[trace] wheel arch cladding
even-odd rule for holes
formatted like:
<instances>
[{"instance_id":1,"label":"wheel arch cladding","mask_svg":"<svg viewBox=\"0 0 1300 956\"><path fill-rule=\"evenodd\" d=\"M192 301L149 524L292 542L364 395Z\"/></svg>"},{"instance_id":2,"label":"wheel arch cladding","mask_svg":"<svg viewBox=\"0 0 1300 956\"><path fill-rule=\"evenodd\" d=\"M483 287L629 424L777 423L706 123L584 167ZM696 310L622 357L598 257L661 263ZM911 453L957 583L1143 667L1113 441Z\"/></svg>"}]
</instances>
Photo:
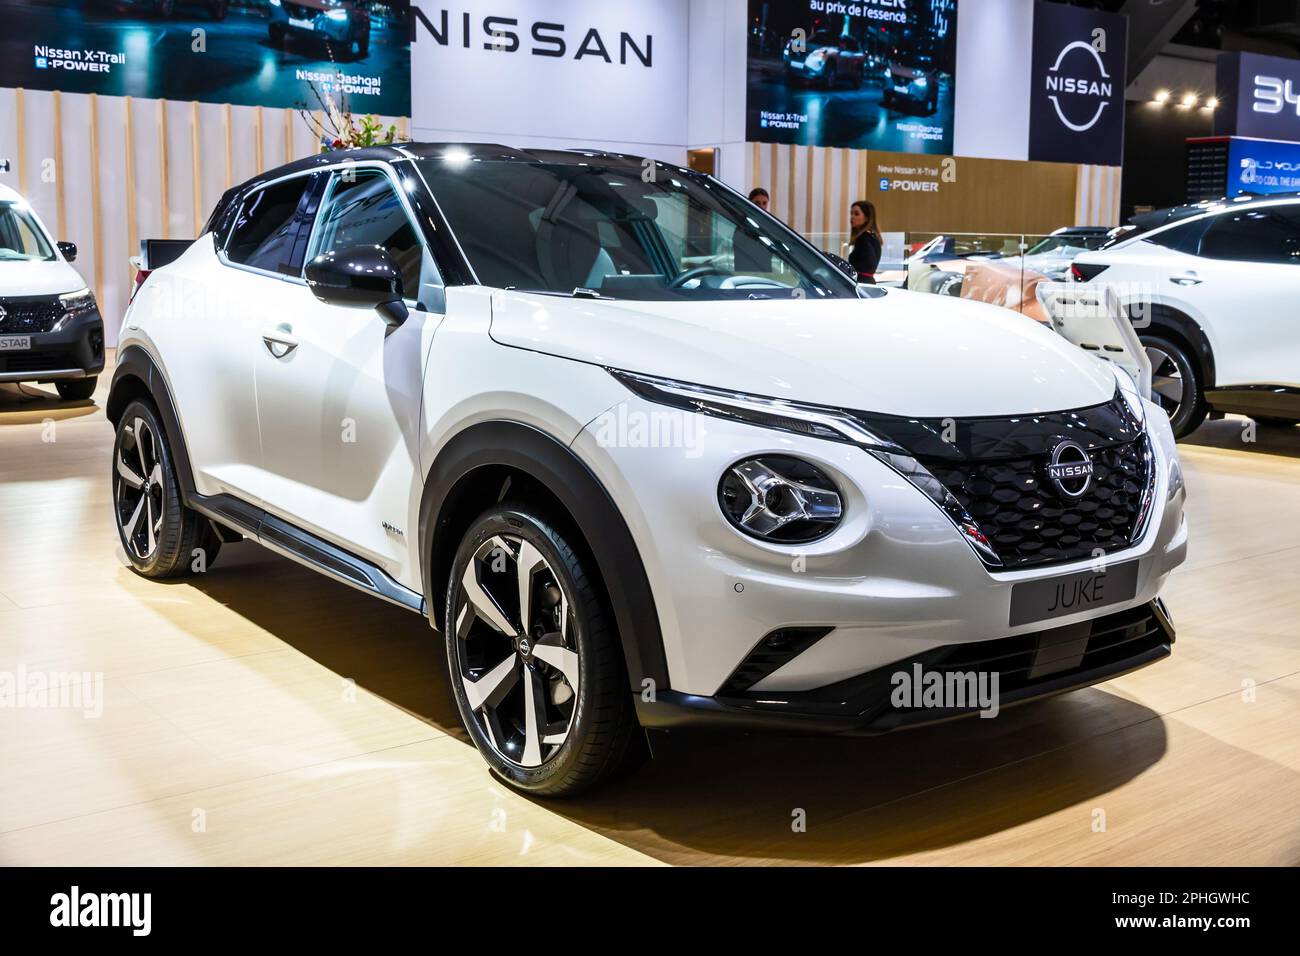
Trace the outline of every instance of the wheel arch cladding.
<instances>
[{"instance_id":1,"label":"wheel arch cladding","mask_svg":"<svg viewBox=\"0 0 1300 956\"><path fill-rule=\"evenodd\" d=\"M657 609L637 546L617 506L599 480L569 448L534 427L511 421L490 421L471 426L451 439L440 451L426 478L419 514L419 534L423 586L432 626L442 628L448 579L454 555L467 524L499 499L505 475L523 475L560 506L580 537L579 545L594 559L594 570L610 603L624 653L631 689L639 693L644 679L651 679L656 692L669 689L667 667Z\"/></svg>"},{"instance_id":2,"label":"wheel arch cladding","mask_svg":"<svg viewBox=\"0 0 1300 956\"><path fill-rule=\"evenodd\" d=\"M1196 321L1175 307L1160 303L1150 304L1151 320L1143 325L1134 324L1139 336L1146 333L1173 338L1185 347L1190 358L1196 361L1202 380L1201 386L1203 391L1214 387L1216 379L1215 359L1208 337Z\"/></svg>"},{"instance_id":3,"label":"wheel arch cladding","mask_svg":"<svg viewBox=\"0 0 1300 956\"><path fill-rule=\"evenodd\" d=\"M124 349L118 357L106 405L106 414L109 421L116 428L126 408L134 399L148 399L157 410L165 433L180 488L182 499L188 505L195 488L191 462L167 384L152 356L137 344Z\"/></svg>"}]
</instances>

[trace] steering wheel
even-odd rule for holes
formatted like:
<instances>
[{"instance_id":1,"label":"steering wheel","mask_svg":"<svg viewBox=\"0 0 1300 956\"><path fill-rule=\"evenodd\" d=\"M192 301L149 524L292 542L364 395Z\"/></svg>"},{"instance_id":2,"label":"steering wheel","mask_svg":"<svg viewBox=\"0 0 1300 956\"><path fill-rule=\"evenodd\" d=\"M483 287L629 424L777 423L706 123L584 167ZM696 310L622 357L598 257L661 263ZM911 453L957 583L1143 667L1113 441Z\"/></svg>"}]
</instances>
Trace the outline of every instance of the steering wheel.
<instances>
[{"instance_id":1,"label":"steering wheel","mask_svg":"<svg viewBox=\"0 0 1300 956\"><path fill-rule=\"evenodd\" d=\"M690 269L678 275L667 284L667 289L681 289L687 282L710 275L732 275L730 271L711 265L702 265Z\"/></svg>"}]
</instances>

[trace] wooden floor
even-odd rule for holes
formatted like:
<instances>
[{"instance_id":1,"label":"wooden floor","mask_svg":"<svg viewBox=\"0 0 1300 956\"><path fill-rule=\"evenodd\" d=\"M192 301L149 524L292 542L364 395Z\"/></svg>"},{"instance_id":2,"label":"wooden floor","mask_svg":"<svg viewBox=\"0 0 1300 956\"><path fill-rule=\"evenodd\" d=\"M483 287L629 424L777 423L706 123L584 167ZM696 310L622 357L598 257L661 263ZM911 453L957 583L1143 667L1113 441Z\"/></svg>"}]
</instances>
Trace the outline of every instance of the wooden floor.
<instances>
[{"instance_id":1,"label":"wooden floor","mask_svg":"<svg viewBox=\"0 0 1300 956\"><path fill-rule=\"evenodd\" d=\"M1102 686L976 720L871 739L786 739L676 735L656 743L656 761L617 787L576 802L549 804L524 799L492 781L458 725L435 637L422 620L308 572L251 544L228 547L208 574L179 585L145 582L126 569L109 513L111 433L100 405L59 403L50 389L0 387L0 681L7 675L87 672L102 675L102 717L67 708L0 708L0 864L748 864L781 863L1072 864L1299 864L1300 849L1300 428L1242 443L1242 420L1212 422L1183 447L1192 526L1190 559L1166 591L1179 636L1172 659ZM802 810L807 832L791 827Z\"/></svg>"}]
</instances>

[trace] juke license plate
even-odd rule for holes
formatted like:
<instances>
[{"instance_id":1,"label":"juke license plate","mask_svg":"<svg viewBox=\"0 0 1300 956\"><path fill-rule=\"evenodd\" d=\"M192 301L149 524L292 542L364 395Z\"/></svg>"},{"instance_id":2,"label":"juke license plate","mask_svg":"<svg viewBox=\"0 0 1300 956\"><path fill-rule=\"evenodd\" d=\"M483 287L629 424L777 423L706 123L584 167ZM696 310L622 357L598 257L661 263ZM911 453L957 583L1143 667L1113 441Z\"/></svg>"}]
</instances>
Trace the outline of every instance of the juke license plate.
<instances>
[{"instance_id":1,"label":"juke license plate","mask_svg":"<svg viewBox=\"0 0 1300 956\"><path fill-rule=\"evenodd\" d=\"M1125 602L1133 599L1136 595L1139 561L1130 561L1101 570L1086 570L1069 575L1013 584L1010 608L1010 627L1052 619Z\"/></svg>"}]
</instances>

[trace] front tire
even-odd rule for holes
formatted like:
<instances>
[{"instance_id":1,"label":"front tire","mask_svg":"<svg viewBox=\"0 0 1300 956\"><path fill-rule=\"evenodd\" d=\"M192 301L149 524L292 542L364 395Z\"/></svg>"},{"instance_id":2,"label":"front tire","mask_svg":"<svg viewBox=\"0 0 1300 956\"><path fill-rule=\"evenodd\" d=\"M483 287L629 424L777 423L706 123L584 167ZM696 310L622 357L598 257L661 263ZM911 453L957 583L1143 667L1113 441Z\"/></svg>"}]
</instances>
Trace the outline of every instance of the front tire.
<instances>
[{"instance_id":1,"label":"front tire","mask_svg":"<svg viewBox=\"0 0 1300 956\"><path fill-rule=\"evenodd\" d=\"M541 796L570 796L607 781L638 764L644 755L644 741L636 722L621 649L606 601L585 558L576 551L566 530L528 504L492 508L476 520L463 537L452 566L445 611L446 651L457 704L468 733L494 774L512 787Z\"/></svg>"},{"instance_id":2,"label":"front tire","mask_svg":"<svg viewBox=\"0 0 1300 956\"><path fill-rule=\"evenodd\" d=\"M1204 421L1208 412L1199 368L1180 343L1158 335L1139 335L1151 363L1153 396L1169 416L1175 438L1181 438L1191 433Z\"/></svg>"},{"instance_id":3,"label":"front tire","mask_svg":"<svg viewBox=\"0 0 1300 956\"><path fill-rule=\"evenodd\" d=\"M147 578L179 578L212 565L222 544L209 520L183 504L174 466L174 458L155 408L147 402L137 399L129 404L119 420L113 452L112 493L115 522L124 551L134 571Z\"/></svg>"},{"instance_id":4,"label":"front tire","mask_svg":"<svg viewBox=\"0 0 1300 956\"><path fill-rule=\"evenodd\" d=\"M86 377L88 378L55 381L55 386L60 398L66 401L82 401L90 399L94 394L97 384L97 377Z\"/></svg>"}]
</instances>

